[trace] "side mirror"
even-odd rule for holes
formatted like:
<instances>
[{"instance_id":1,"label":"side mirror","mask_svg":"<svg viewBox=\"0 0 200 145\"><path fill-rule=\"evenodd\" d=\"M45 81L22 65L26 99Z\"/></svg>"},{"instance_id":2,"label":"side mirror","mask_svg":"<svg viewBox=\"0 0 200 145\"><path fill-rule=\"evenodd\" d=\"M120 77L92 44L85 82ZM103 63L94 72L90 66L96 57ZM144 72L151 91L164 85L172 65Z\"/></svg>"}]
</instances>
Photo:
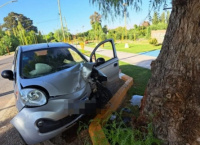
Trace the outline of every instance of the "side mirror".
<instances>
[{"instance_id":1,"label":"side mirror","mask_svg":"<svg viewBox=\"0 0 200 145\"><path fill-rule=\"evenodd\" d=\"M13 76L13 72L10 70L4 70L3 72L2 70L1 76L6 79L13 80L14 79Z\"/></svg>"},{"instance_id":2,"label":"side mirror","mask_svg":"<svg viewBox=\"0 0 200 145\"><path fill-rule=\"evenodd\" d=\"M97 66L102 64L105 63L105 59L103 58L98 58L96 61Z\"/></svg>"}]
</instances>

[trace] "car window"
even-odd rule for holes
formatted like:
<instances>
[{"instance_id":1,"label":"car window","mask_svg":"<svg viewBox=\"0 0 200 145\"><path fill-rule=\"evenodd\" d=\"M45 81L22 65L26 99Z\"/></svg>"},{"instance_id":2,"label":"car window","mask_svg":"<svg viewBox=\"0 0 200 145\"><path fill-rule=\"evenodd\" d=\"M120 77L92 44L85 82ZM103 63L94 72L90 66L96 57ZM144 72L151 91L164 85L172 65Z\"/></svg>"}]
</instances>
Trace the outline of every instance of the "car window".
<instances>
[{"instance_id":1,"label":"car window","mask_svg":"<svg viewBox=\"0 0 200 145\"><path fill-rule=\"evenodd\" d=\"M75 62L80 62L80 63L84 61L80 55L75 51L72 49L70 48L68 49L72 56Z\"/></svg>"},{"instance_id":2,"label":"car window","mask_svg":"<svg viewBox=\"0 0 200 145\"><path fill-rule=\"evenodd\" d=\"M75 51L70 48L48 48L50 49L46 49L31 51L27 51L22 53L21 62L21 76L24 78L31 78L43 76L48 74L52 73L65 69L67 69L79 63L85 62L85 60Z\"/></svg>"},{"instance_id":3,"label":"car window","mask_svg":"<svg viewBox=\"0 0 200 145\"><path fill-rule=\"evenodd\" d=\"M109 61L110 59L114 58L114 55L113 50L112 53L107 53L110 55L104 56L106 55L102 55L100 54L102 50L100 50L102 47L102 49L106 49L110 50L114 49L112 47L112 43L110 42L105 42L107 43L103 43L94 54L92 57L92 62L97 62L95 61L99 58L104 58L105 61ZM99 50L99 54L97 54L98 52ZM103 50L103 52L104 51L106 50Z\"/></svg>"}]
</instances>

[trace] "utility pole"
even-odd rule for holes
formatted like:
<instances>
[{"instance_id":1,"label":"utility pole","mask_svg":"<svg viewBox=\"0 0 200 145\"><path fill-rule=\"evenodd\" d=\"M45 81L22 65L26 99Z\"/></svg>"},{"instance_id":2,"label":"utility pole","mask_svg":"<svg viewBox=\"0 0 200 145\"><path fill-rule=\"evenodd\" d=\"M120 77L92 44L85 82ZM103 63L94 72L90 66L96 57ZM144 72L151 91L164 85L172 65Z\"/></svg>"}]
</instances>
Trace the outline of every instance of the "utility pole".
<instances>
[{"instance_id":1,"label":"utility pole","mask_svg":"<svg viewBox=\"0 0 200 145\"><path fill-rule=\"evenodd\" d=\"M126 8L127 4L125 3L123 4L124 8L124 13L125 27L125 38L126 36L125 40L126 38L125 42L126 40L125 47L125 48L129 48L127 41L127 25L126 16L127 18L126 12Z\"/></svg>"},{"instance_id":2,"label":"utility pole","mask_svg":"<svg viewBox=\"0 0 200 145\"><path fill-rule=\"evenodd\" d=\"M64 16L65 26L66 30L68 39L68 44L69 42L69 38L67 25L65 17Z\"/></svg>"},{"instance_id":3,"label":"utility pole","mask_svg":"<svg viewBox=\"0 0 200 145\"><path fill-rule=\"evenodd\" d=\"M58 6L60 18L61 24L61 26L63 34L64 42L65 40L65 35L63 25L62 17L60 5L60 0L58 0Z\"/></svg>"}]
</instances>

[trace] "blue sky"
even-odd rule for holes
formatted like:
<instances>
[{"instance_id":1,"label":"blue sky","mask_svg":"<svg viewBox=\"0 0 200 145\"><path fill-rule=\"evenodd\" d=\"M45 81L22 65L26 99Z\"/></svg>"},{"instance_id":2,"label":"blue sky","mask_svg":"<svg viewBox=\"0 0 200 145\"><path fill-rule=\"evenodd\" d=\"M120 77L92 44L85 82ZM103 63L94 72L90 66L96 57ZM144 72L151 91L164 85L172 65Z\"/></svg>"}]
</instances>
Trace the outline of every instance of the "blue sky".
<instances>
[{"instance_id":1,"label":"blue sky","mask_svg":"<svg viewBox=\"0 0 200 145\"><path fill-rule=\"evenodd\" d=\"M61 27L60 23L57 0L19 0L16 2L8 4L5 6L0 8L0 24L4 24L3 19L5 17L11 12L19 13L33 20L34 25L38 27L38 30L45 34L50 33L48 32L53 32ZM85 31L91 29L90 21L89 17L96 11L100 13L101 13L97 7L89 3L89 0L60 0L61 7L62 17L66 19L67 26L71 33L75 34L79 32ZM147 16L149 9L148 11L149 1L145 0L147 2L143 2L142 9L141 11L136 13L134 10L129 9L129 17L127 20L127 26L128 28L132 28L134 24L138 24L137 25L141 24L144 20L148 20ZM107 25L109 29L115 28L119 26L124 26L124 19L119 17L114 20L116 21L102 19L102 26ZM0 6L9 1L11 0L1 0L0 2ZM65 22L63 18L63 23L65 27Z\"/></svg>"}]
</instances>

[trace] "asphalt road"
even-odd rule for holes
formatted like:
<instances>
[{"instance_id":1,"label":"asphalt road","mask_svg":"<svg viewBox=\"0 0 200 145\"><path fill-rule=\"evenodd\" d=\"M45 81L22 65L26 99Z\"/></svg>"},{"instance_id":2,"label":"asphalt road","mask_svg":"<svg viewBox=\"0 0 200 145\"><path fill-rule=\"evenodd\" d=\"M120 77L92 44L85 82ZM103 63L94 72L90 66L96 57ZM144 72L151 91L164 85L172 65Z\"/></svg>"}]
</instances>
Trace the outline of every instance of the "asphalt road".
<instances>
[{"instance_id":1,"label":"asphalt road","mask_svg":"<svg viewBox=\"0 0 200 145\"><path fill-rule=\"evenodd\" d=\"M0 78L0 111L6 107L9 102L14 100L13 97L14 97L13 94L13 82L8 80L1 77ZM3 59L0 60L0 72L3 72L1 71L8 69L6 70L10 70L12 66L12 64L13 56L10 56L10 57ZM13 104L12 102L11 104Z\"/></svg>"},{"instance_id":2,"label":"asphalt road","mask_svg":"<svg viewBox=\"0 0 200 145\"><path fill-rule=\"evenodd\" d=\"M10 120L16 115L17 111L15 107L15 100L13 92L13 82L3 78L0 75L0 144L3 145L20 145L24 144L20 138L15 128L10 124ZM0 57L0 73L4 70L8 69L9 71L12 67L13 55L10 56L6 56Z\"/></svg>"}]
</instances>

